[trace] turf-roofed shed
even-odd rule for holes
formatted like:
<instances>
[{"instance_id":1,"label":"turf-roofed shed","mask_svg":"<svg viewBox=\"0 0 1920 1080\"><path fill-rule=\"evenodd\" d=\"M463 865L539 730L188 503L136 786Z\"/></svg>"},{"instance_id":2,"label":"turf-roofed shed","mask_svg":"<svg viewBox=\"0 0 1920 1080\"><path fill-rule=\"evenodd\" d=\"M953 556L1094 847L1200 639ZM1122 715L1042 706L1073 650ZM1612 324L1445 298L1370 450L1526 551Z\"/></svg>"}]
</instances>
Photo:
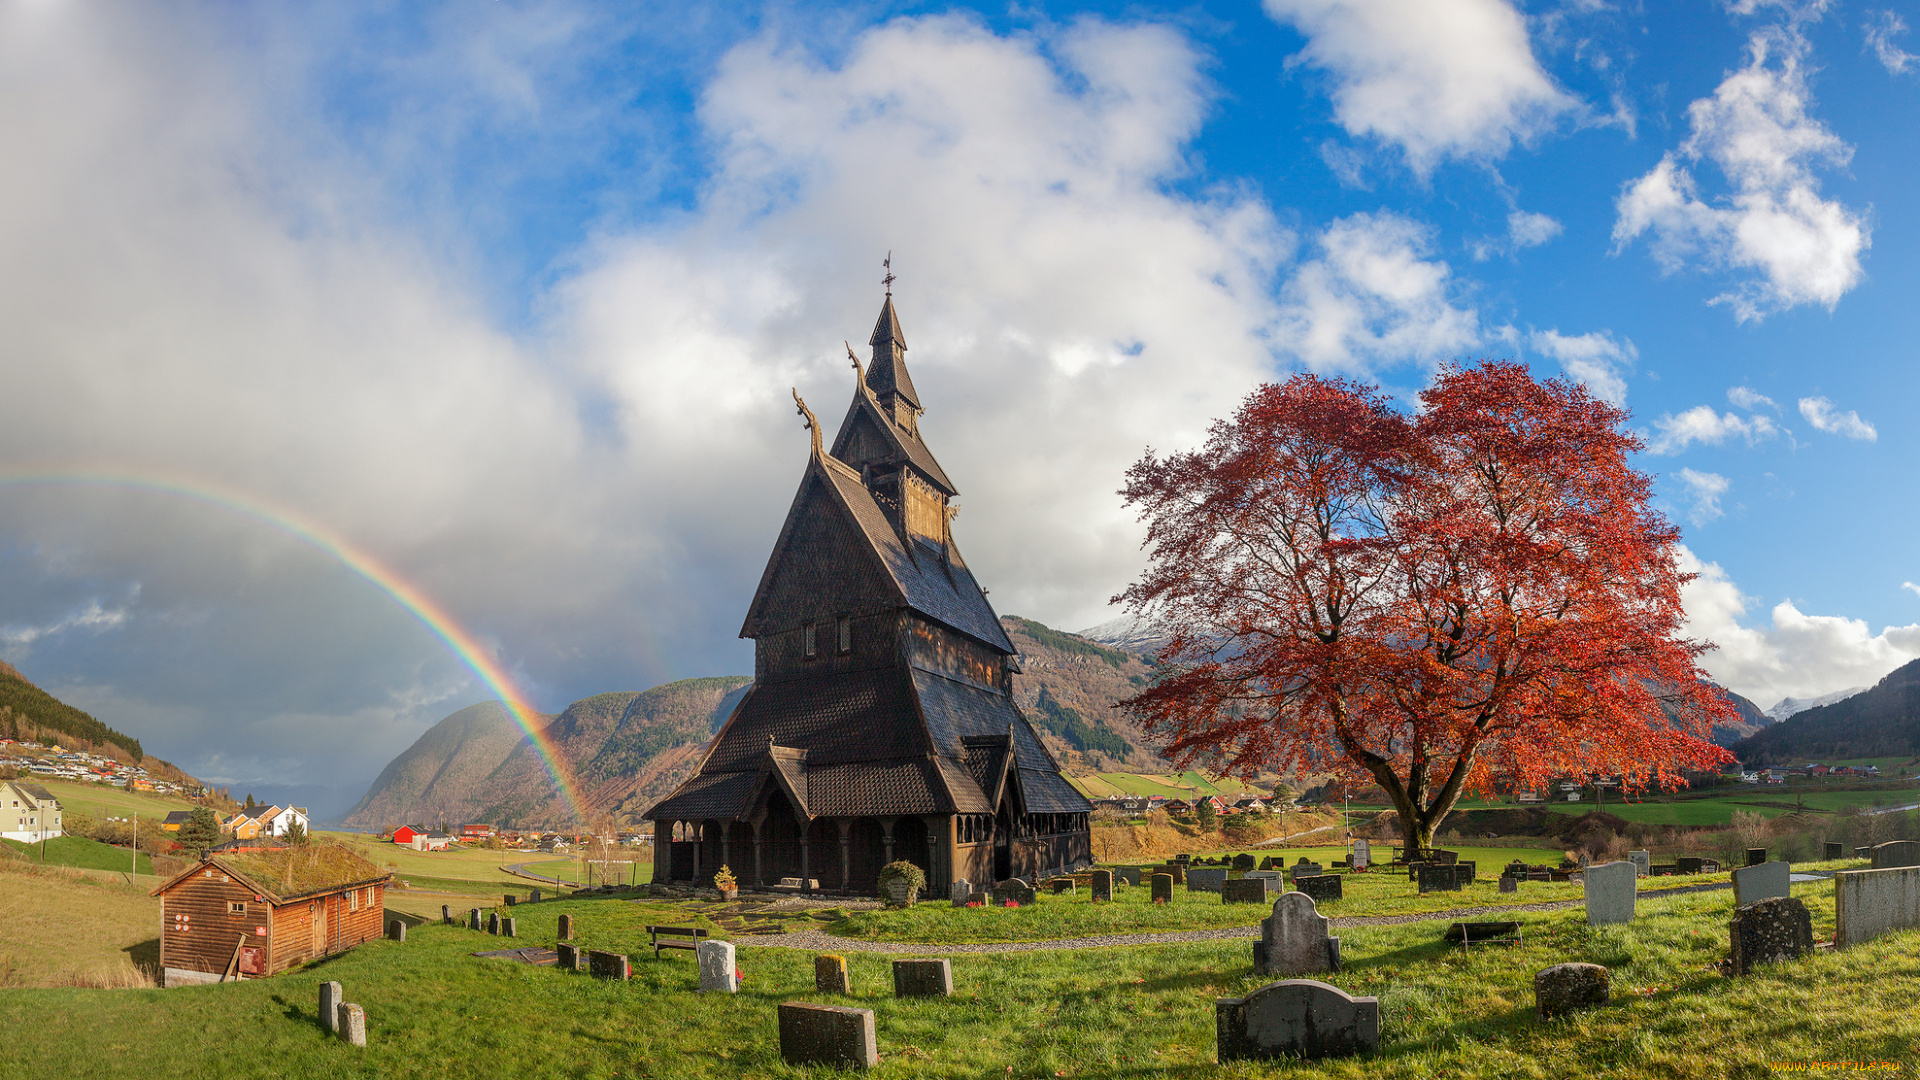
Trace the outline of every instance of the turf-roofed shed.
<instances>
[{"instance_id":1,"label":"turf-roofed shed","mask_svg":"<svg viewBox=\"0 0 1920 1080\"><path fill-rule=\"evenodd\" d=\"M1091 863L1088 801L1066 781L1011 696L1016 651L953 540L956 488L920 437L920 399L906 370L904 336L889 295L871 339L872 359L864 371L855 363L856 393L829 451L813 413L800 403L813 437L807 467L741 631L756 642L756 682L720 731L694 776L647 814L656 824L655 882L706 886L724 864L744 887L790 888L872 895L881 866L900 859L918 864L935 896L960 877L981 885L1017 876L1031 878Z\"/></svg>"},{"instance_id":2,"label":"turf-roofed shed","mask_svg":"<svg viewBox=\"0 0 1920 1080\"><path fill-rule=\"evenodd\" d=\"M348 848L332 844L314 843L269 850L211 853L198 864L152 890L162 900L161 961L166 986L268 976L295 965L345 950L383 933L384 891L392 876Z\"/></svg>"}]
</instances>

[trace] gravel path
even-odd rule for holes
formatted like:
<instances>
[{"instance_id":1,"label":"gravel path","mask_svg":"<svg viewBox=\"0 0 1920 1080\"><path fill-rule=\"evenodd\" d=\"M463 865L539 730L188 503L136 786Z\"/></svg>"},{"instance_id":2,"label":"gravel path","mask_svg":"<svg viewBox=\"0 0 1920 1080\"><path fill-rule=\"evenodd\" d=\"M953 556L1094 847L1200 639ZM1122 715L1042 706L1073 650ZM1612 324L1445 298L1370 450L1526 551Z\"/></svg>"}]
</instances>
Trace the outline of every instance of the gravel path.
<instances>
[{"instance_id":1,"label":"gravel path","mask_svg":"<svg viewBox=\"0 0 1920 1080\"><path fill-rule=\"evenodd\" d=\"M1125 934L1030 942L970 943L914 943L867 941L837 937L812 929L779 934L743 936L734 940L735 947L787 947L819 952L871 952L928 954L1011 953L1251 939L1259 935L1259 926L1255 925L1180 932ZM1406 915L1332 917L1332 927L1396 925L1432 921L1459 921L1518 912L1539 912L1565 909L1585 903L1581 898L1530 904L1467 908ZM1640 892L1643 899L1732 888L1729 881Z\"/></svg>"}]
</instances>

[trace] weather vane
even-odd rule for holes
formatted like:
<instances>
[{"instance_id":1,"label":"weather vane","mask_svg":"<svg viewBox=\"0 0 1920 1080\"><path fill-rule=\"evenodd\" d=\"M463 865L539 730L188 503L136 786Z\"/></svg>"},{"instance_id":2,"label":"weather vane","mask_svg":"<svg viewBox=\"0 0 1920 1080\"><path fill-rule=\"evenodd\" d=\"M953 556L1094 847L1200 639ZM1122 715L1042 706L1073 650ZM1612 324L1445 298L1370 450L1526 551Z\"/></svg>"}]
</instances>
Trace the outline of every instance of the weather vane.
<instances>
[{"instance_id":1,"label":"weather vane","mask_svg":"<svg viewBox=\"0 0 1920 1080\"><path fill-rule=\"evenodd\" d=\"M887 272L883 279L883 285L886 289L888 297L891 295L891 285L896 280L895 276L891 273L891 250L883 261L883 267Z\"/></svg>"}]
</instances>

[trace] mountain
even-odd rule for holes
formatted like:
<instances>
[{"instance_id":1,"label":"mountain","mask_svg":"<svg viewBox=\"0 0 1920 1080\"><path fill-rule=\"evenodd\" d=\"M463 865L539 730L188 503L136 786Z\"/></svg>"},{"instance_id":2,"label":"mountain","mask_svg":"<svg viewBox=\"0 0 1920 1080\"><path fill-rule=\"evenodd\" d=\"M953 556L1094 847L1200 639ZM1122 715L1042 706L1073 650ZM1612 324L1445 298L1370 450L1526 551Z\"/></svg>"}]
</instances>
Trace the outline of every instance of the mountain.
<instances>
[{"instance_id":1,"label":"mountain","mask_svg":"<svg viewBox=\"0 0 1920 1080\"><path fill-rule=\"evenodd\" d=\"M1784 698L1766 711L1766 715L1776 722L1810 709L1836 703L1866 691L1868 687L1858 686L1810 699Z\"/></svg>"},{"instance_id":2,"label":"mountain","mask_svg":"<svg viewBox=\"0 0 1920 1080\"><path fill-rule=\"evenodd\" d=\"M1160 771L1167 766L1144 731L1113 704L1141 691L1155 670L1149 658L1136 651L1112 647L1023 618L1007 615L1000 622L1021 654L1023 671L1012 678L1016 702L1069 776L1115 771Z\"/></svg>"},{"instance_id":3,"label":"mountain","mask_svg":"<svg viewBox=\"0 0 1920 1080\"><path fill-rule=\"evenodd\" d=\"M353 827L377 827L399 823L430 824L486 821L530 827L571 824L574 817L556 790L544 757L500 702L486 702L458 711L433 726L388 765L343 821ZM547 721L541 734L578 787L580 813L587 819L629 823L689 774L700 750L752 680L744 675L683 680L644 691L600 694L577 701Z\"/></svg>"},{"instance_id":4,"label":"mountain","mask_svg":"<svg viewBox=\"0 0 1920 1080\"><path fill-rule=\"evenodd\" d=\"M60 701L36 686L10 665L0 660L0 737L48 744L57 743L68 748L89 750L140 763L144 757L141 742L110 727L86 713Z\"/></svg>"},{"instance_id":5,"label":"mountain","mask_svg":"<svg viewBox=\"0 0 1920 1080\"><path fill-rule=\"evenodd\" d=\"M1866 757L1920 755L1920 661L1913 661L1895 670L1869 689L1830 704L1808 708L1758 732L1731 748L1744 764L1752 766Z\"/></svg>"},{"instance_id":6,"label":"mountain","mask_svg":"<svg viewBox=\"0 0 1920 1080\"><path fill-rule=\"evenodd\" d=\"M1710 739L1714 744L1729 748L1757 731L1774 723L1774 719L1749 699L1722 688L1722 694L1734 704L1739 713L1740 721L1715 727Z\"/></svg>"},{"instance_id":7,"label":"mountain","mask_svg":"<svg viewBox=\"0 0 1920 1080\"><path fill-rule=\"evenodd\" d=\"M1123 615L1098 625L1076 632L1075 636L1104 645L1137 653L1150 654L1159 648L1170 637L1165 631L1154 624L1130 615Z\"/></svg>"}]
</instances>

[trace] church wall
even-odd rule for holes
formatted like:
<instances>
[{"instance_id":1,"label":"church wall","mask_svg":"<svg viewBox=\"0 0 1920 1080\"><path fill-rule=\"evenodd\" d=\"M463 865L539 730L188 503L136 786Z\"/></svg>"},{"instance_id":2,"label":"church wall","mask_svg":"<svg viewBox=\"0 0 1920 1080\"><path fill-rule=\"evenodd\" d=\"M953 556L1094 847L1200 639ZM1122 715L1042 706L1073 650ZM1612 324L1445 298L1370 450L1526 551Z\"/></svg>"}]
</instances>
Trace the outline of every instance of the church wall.
<instances>
[{"instance_id":1,"label":"church wall","mask_svg":"<svg viewBox=\"0 0 1920 1080\"><path fill-rule=\"evenodd\" d=\"M898 620L894 611L849 615L849 651L839 651L839 628L837 614L830 610L821 614L814 623L814 657L808 660L805 653L805 624L781 632L762 636L756 640L756 678L764 682L777 681L784 677L829 675L891 665L896 661Z\"/></svg>"},{"instance_id":2,"label":"church wall","mask_svg":"<svg viewBox=\"0 0 1920 1080\"><path fill-rule=\"evenodd\" d=\"M899 635L907 663L958 680L996 691L1010 692L1010 676L1006 671L1004 657L999 653L939 626L910 610L902 610L899 615Z\"/></svg>"}]
</instances>

